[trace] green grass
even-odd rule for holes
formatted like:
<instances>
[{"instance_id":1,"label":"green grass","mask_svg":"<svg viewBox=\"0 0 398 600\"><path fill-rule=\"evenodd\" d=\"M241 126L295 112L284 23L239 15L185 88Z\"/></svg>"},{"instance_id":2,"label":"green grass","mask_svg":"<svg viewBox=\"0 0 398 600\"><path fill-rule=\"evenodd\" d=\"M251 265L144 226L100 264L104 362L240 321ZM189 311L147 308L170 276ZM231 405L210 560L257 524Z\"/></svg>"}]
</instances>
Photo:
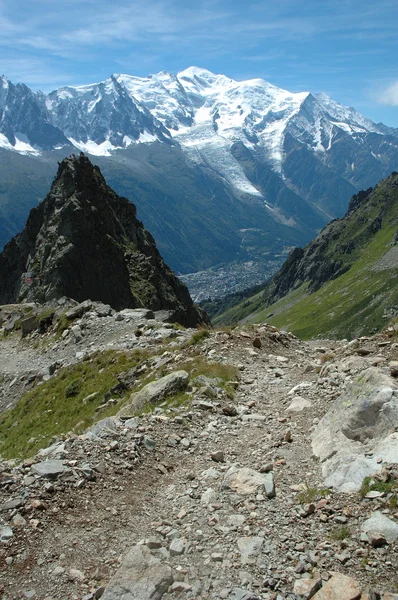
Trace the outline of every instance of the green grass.
<instances>
[{"instance_id":1,"label":"green grass","mask_svg":"<svg viewBox=\"0 0 398 600\"><path fill-rule=\"evenodd\" d=\"M316 486L310 486L306 481L305 488L297 494L297 499L300 504L309 504L319 500L326 497L330 495L330 490L327 488L319 488Z\"/></svg>"},{"instance_id":2,"label":"green grass","mask_svg":"<svg viewBox=\"0 0 398 600\"><path fill-rule=\"evenodd\" d=\"M210 336L210 334L209 330L205 329L200 329L194 333L188 341L184 344L183 343L183 347L194 346L200 343Z\"/></svg>"},{"instance_id":3,"label":"green grass","mask_svg":"<svg viewBox=\"0 0 398 600\"><path fill-rule=\"evenodd\" d=\"M16 407L0 415L0 455L6 458L25 458L33 455L41 448L48 446L52 438L72 431L81 433L95 421L114 414L128 403L131 393L137 391L150 382L166 374L165 368L142 376L120 399L118 403L97 413L96 409L103 404L105 394L118 383L117 375L145 361L149 356L147 352L137 350L128 352L109 350L105 352L98 352L75 365L63 369L47 382L37 386L22 397ZM230 365L207 361L201 357L196 356L191 360L175 364L175 370L185 369L192 379L200 375L219 379L218 385L225 390L230 398L233 394L233 383L238 377L238 370ZM169 397L159 405L168 408L175 408L188 405L193 397L183 391ZM84 398L96 392L97 394L89 402L83 403ZM150 404L143 412L150 412L156 407Z\"/></svg>"},{"instance_id":4,"label":"green grass","mask_svg":"<svg viewBox=\"0 0 398 600\"><path fill-rule=\"evenodd\" d=\"M336 273L337 265L340 272L345 271L342 275L326 282L316 291L312 291L312 280L305 281L300 287L300 281L290 272L291 280L282 280L287 289L293 282L298 286L284 297L267 306L265 301L277 297L273 282L265 287L264 291L246 299L217 317L214 321L215 325L237 322L268 322L280 328L290 330L300 338L307 339L320 335L351 338L380 331L387 324L384 315L385 309L398 304L398 288L397 284L398 266L393 264L394 256L390 257L389 269L381 270L376 263L395 245L398 225L397 208L398 200L397 175L383 182L365 199L359 207L344 218L330 223L318 239L315 253L319 262L317 269L321 270L324 262L326 270ZM310 255L315 247L309 246Z\"/></svg>"},{"instance_id":5,"label":"green grass","mask_svg":"<svg viewBox=\"0 0 398 600\"><path fill-rule=\"evenodd\" d=\"M234 388L233 384L239 377L239 372L237 368L225 363L213 362L209 362L201 357L197 357L192 361L179 363L177 368L185 370L190 374L190 380L202 375L212 379L218 379L218 386L226 391L228 397L232 399L234 395Z\"/></svg>"},{"instance_id":6,"label":"green grass","mask_svg":"<svg viewBox=\"0 0 398 600\"><path fill-rule=\"evenodd\" d=\"M384 493L389 493L398 488L398 481L392 480L385 482L377 480L371 477L365 477L359 492L362 498L366 496L368 492L373 491Z\"/></svg>"},{"instance_id":7,"label":"green grass","mask_svg":"<svg viewBox=\"0 0 398 600\"><path fill-rule=\"evenodd\" d=\"M350 528L346 525L344 525L334 530L330 535L331 539L337 541L341 541L350 538L352 534Z\"/></svg>"},{"instance_id":8,"label":"green grass","mask_svg":"<svg viewBox=\"0 0 398 600\"><path fill-rule=\"evenodd\" d=\"M386 324L383 318L385 305L396 305L398 301L398 287L396 283L398 268L381 271L371 270L371 265L384 255L395 232L395 228L390 227L381 230L363 251L361 256L354 264L351 269L336 279L326 283L316 292L309 294L305 284L282 299L262 311L250 315L250 321L261 322L266 320L276 326L289 330L302 339L307 339L325 334L331 337L345 337L350 338L380 330ZM275 314L267 320L266 315L271 312Z\"/></svg>"},{"instance_id":9,"label":"green grass","mask_svg":"<svg viewBox=\"0 0 398 600\"><path fill-rule=\"evenodd\" d=\"M14 409L9 410L0 415L0 454L5 458L27 457L32 455L49 443L52 437L72 431L81 432L93 423L96 408L104 402L104 394L118 383L116 375L135 366L146 358L147 354L141 351L123 352L110 350L102 353L96 353L87 359L75 365L63 369L54 377L25 394ZM119 410L113 406L108 410L100 413L100 419ZM83 399L96 391L98 394L93 400L84 404Z\"/></svg>"}]
</instances>

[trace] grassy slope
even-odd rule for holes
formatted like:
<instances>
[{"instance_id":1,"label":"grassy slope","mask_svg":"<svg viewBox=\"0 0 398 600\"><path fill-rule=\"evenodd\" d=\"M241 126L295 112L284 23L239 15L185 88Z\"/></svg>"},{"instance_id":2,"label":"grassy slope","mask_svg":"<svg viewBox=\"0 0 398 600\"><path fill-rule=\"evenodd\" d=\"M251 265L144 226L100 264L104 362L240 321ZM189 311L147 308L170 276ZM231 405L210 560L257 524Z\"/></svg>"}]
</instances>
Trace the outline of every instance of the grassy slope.
<instances>
[{"instance_id":1,"label":"grassy slope","mask_svg":"<svg viewBox=\"0 0 398 600\"><path fill-rule=\"evenodd\" d=\"M265 320L277 326L291 330L300 337L306 339L320 335L349 338L379 330L387 322L383 315L385 308L398 305L398 287L397 283L398 265L391 261L390 268L382 270L373 269L373 265L393 247L398 224L398 186L387 188L382 183L374 191L368 202L348 218L337 224L339 236L330 236L324 259L338 260L351 268L339 277L322 285L320 289L313 293L307 293L308 281L270 306L264 307L263 296L261 292L227 311L215 320L215 324L229 323L239 321L260 322ZM370 234L368 230L369 224L382 213L382 226L376 234ZM355 240L355 249L350 253L342 253L342 249L350 240ZM267 318L270 313L274 315Z\"/></svg>"},{"instance_id":2,"label":"grassy slope","mask_svg":"<svg viewBox=\"0 0 398 600\"><path fill-rule=\"evenodd\" d=\"M104 396L114 386L118 384L117 375L138 365L144 366L150 356L143 350L125 351L109 350L104 352L97 352L81 362L62 369L55 376L24 394L16 406L0 415L0 456L4 458L25 458L33 455L41 448L48 446L53 438L69 432L81 433L95 422L106 417L116 414L129 400L131 393L137 391L150 382L166 374L166 370L153 370L147 365L142 376L138 378L134 386L120 395L114 394L117 403L98 411L98 407L104 403ZM238 378L237 369L230 365L207 361L193 348L191 353L185 355L181 362L174 366L173 370L186 369L191 379L201 375L212 378L218 378L218 385L225 390L229 397L234 393L232 382ZM191 397L184 393L167 398L167 405L171 407L189 402ZM198 345L206 336L195 336L185 348L187 354L188 347ZM150 412L155 407L149 404L143 412Z\"/></svg>"}]
</instances>

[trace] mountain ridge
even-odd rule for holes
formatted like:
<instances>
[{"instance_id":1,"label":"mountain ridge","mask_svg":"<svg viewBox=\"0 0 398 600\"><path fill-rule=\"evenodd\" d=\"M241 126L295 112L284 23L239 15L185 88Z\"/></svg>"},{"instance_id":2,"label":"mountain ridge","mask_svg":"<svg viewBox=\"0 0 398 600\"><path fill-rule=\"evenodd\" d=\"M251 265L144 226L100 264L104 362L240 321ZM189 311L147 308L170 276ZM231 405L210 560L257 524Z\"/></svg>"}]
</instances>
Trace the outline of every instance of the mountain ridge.
<instances>
[{"instance_id":1,"label":"mountain ridge","mask_svg":"<svg viewBox=\"0 0 398 600\"><path fill-rule=\"evenodd\" d=\"M259 293L215 318L216 323L227 323L237 319L252 322L266 317L271 323L286 327L305 337L317 335L342 335L352 337L369 334L381 329L389 319L398 315L398 290L394 282L398 271L398 221L397 217L398 197L398 172L394 171L391 175L372 188L360 192L352 197L346 215L342 218L331 221L312 242L304 248L294 248L283 265Z\"/></svg>"},{"instance_id":2,"label":"mountain ridge","mask_svg":"<svg viewBox=\"0 0 398 600\"><path fill-rule=\"evenodd\" d=\"M4 77L0 81L0 154L7 157L8 170L0 168L0 246L22 227L25 205L31 209L43 195L43 178L49 166L77 148L97 157L102 169L119 194L130 198L137 188L141 191L134 198L140 217L147 222L167 262L179 273L193 273L211 268L255 262L251 283L261 283L254 274L260 270L266 278L272 271L257 266L268 260L275 266L294 246L307 244L330 219L342 216L352 195L386 177L398 164L398 130L374 123L353 109L338 104L325 95L288 92L260 79L237 81L193 66L175 75L165 72L146 77L117 74L100 83L74 87L63 87L48 94L33 92L21 83L15 86ZM23 168L36 170L39 179L21 194L17 186L27 187L20 157L27 157ZM46 130L51 134L41 150L40 141ZM214 294L210 280L204 291L207 296Z\"/></svg>"}]
</instances>

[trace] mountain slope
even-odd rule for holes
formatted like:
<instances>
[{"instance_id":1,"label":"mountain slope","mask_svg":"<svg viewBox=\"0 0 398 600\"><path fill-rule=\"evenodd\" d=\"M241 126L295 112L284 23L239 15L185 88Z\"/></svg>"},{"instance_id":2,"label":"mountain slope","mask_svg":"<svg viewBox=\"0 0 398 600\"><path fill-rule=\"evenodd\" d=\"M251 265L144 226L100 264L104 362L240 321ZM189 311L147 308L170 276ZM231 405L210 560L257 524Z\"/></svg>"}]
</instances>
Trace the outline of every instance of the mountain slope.
<instances>
[{"instance_id":1,"label":"mountain slope","mask_svg":"<svg viewBox=\"0 0 398 600\"><path fill-rule=\"evenodd\" d=\"M181 274L237 263L264 263L265 256L273 266L294 246L306 244L329 220L344 215L350 197L360 189L373 185L398 166L398 130L374 123L351 108L342 106L323 94L291 93L260 79L236 81L200 68L191 67L175 75L163 71L145 78L117 73L103 82L77 87L64 87L45 95L20 84L15 86L4 77L0 81L0 152L7 157L7 167L0 163L0 178L4 179L0 197L0 247L21 228L28 211L44 194L49 164L63 158L75 147L97 156L102 170L117 192L134 200L140 217L149 225L167 261ZM32 168L38 178L31 177ZM211 286L205 293L212 295ZM33 184L27 190L26 181Z\"/></svg>"},{"instance_id":2,"label":"mountain slope","mask_svg":"<svg viewBox=\"0 0 398 600\"><path fill-rule=\"evenodd\" d=\"M381 328L389 318L398 314L398 287L397 283L398 267L398 173L395 172L372 189L353 195L345 218L332 221L305 249L295 248L282 267L266 286L264 290L218 317L215 321L225 323L240 319L257 322L266 318L272 323L289 329L306 338L318 335L329 335L351 337L372 332Z\"/></svg>"},{"instance_id":3,"label":"mountain slope","mask_svg":"<svg viewBox=\"0 0 398 600\"><path fill-rule=\"evenodd\" d=\"M178 321L193 326L206 319L193 305L186 286L178 280L163 261L152 237L137 219L135 206L125 198L119 196L107 185L98 168L93 166L85 156L72 156L62 161L50 192L42 203L31 211L26 226L22 232L8 243L0 256L0 305L24 300L45 302L65 295L79 301L90 299L103 301L118 309L132 307L145 307L155 310L168 309L173 310Z\"/></svg>"}]
</instances>

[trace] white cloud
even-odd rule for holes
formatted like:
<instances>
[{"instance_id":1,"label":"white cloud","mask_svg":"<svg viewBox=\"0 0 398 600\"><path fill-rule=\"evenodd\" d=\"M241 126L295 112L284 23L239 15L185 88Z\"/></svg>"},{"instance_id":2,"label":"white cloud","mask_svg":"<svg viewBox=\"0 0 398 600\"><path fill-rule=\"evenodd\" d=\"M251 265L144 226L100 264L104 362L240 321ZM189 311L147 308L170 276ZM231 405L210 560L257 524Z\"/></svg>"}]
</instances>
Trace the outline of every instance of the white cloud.
<instances>
[{"instance_id":1,"label":"white cloud","mask_svg":"<svg viewBox=\"0 0 398 600\"><path fill-rule=\"evenodd\" d=\"M389 85L377 95L377 99L378 103L386 105L394 106L398 106L398 80Z\"/></svg>"}]
</instances>

